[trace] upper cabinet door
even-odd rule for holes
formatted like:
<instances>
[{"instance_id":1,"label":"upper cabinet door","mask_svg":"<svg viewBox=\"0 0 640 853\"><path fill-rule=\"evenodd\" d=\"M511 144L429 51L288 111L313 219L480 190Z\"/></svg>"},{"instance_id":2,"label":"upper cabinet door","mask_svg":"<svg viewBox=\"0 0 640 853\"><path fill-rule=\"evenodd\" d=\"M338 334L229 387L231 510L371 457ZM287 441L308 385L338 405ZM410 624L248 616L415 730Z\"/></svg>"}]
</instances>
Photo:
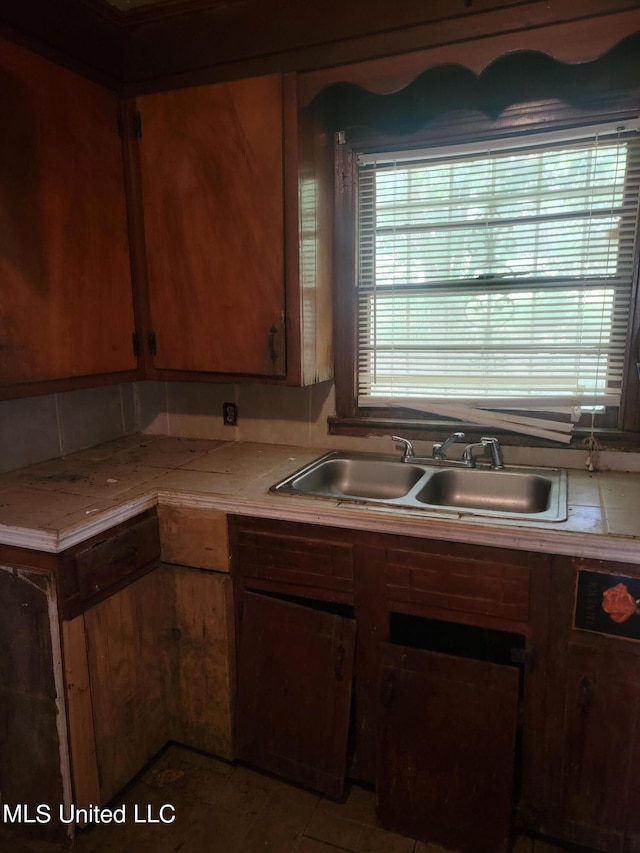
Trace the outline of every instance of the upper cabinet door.
<instances>
[{"instance_id":1,"label":"upper cabinet door","mask_svg":"<svg viewBox=\"0 0 640 853\"><path fill-rule=\"evenodd\" d=\"M0 57L0 313L0 387L28 383L133 370L138 365L131 346L134 323L121 140L118 134L118 100L115 94L9 42L2 42Z\"/></svg>"},{"instance_id":2,"label":"upper cabinet door","mask_svg":"<svg viewBox=\"0 0 640 853\"><path fill-rule=\"evenodd\" d=\"M230 373L276 377L285 375L284 309L285 305L283 162L283 80L278 75L150 95L138 100L142 121L141 158L143 200L152 329L156 339L155 367L160 369Z\"/></svg>"}]
</instances>

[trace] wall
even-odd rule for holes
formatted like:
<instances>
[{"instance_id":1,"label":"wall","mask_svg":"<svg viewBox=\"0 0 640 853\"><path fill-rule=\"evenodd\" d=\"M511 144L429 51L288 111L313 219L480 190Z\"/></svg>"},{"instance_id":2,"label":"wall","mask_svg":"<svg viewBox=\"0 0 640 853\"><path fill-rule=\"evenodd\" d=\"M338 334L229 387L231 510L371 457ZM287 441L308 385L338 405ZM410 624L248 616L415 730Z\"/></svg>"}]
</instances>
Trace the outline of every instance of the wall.
<instances>
[{"instance_id":1,"label":"wall","mask_svg":"<svg viewBox=\"0 0 640 853\"><path fill-rule=\"evenodd\" d=\"M353 438L327 435L327 417L335 412L333 384L329 382L302 388L278 386L167 382L138 382L0 402L0 473L61 456L136 432L198 438L304 446L322 449L339 449L389 453L398 452L390 438ZM586 468L587 451L583 449L507 447L504 452L506 463ZM599 461L599 469L640 472L640 453L602 451ZM235 402L238 406L238 425L230 428L222 423L223 402ZM416 442L417 452L429 452L431 443Z\"/></svg>"},{"instance_id":2,"label":"wall","mask_svg":"<svg viewBox=\"0 0 640 853\"><path fill-rule=\"evenodd\" d=\"M355 450L393 454L397 452L390 437L353 438L327 435L327 417L335 413L334 384L327 382L304 388L251 385L212 385L204 383L148 382L137 385L139 425L140 432L188 437L298 445L317 448ZM506 447L504 453L506 464L537 465L586 469L588 453L586 449ZM601 470L640 471L640 453L601 451L597 465ZM236 402L238 406L238 427L227 427L222 422L223 402ZM430 453L431 442L415 442L417 452Z\"/></svg>"},{"instance_id":3,"label":"wall","mask_svg":"<svg viewBox=\"0 0 640 853\"><path fill-rule=\"evenodd\" d=\"M138 428L135 386L130 383L0 402L0 473L52 458L63 456L78 450L135 432Z\"/></svg>"}]
</instances>

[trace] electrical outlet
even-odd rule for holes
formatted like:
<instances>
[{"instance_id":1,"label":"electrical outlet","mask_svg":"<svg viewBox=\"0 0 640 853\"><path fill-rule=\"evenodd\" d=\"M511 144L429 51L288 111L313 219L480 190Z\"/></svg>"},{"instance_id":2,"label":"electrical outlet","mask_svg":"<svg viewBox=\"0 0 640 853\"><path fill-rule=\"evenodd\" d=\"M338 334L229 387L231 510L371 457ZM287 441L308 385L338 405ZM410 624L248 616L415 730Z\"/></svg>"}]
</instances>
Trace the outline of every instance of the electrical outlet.
<instances>
[{"instance_id":1,"label":"electrical outlet","mask_svg":"<svg viewBox=\"0 0 640 853\"><path fill-rule=\"evenodd\" d=\"M237 425L237 404L232 402L224 402L223 405L223 421L224 425L235 426Z\"/></svg>"}]
</instances>

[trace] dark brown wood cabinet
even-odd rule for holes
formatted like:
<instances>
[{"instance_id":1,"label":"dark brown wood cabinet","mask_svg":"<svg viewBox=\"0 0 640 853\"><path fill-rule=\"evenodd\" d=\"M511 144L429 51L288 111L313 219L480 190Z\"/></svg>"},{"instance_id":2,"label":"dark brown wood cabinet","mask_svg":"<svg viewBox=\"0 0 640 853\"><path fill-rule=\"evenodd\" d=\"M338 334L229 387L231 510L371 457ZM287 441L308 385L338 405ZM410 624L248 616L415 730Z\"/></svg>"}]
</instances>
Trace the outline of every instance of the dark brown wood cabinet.
<instances>
[{"instance_id":1,"label":"dark brown wood cabinet","mask_svg":"<svg viewBox=\"0 0 640 853\"><path fill-rule=\"evenodd\" d=\"M370 534L362 545L362 563L356 563L356 574L377 569L386 612L385 639L378 647L377 747L376 780L379 819L384 826L418 838L467 851L506 851L515 809L523 790L523 776L535 771L530 757L542 735L538 707L542 697L539 681L545 664L545 628L539 605L539 588L548 582L548 560L508 548L477 548L466 544ZM539 660L536 674L527 665L537 653Z\"/></svg>"},{"instance_id":2,"label":"dark brown wood cabinet","mask_svg":"<svg viewBox=\"0 0 640 853\"><path fill-rule=\"evenodd\" d=\"M563 818L565 838L606 850L623 849L628 803L627 791L634 757L634 733L640 717L640 659L619 654L612 655L604 649L571 645L567 661L564 728Z\"/></svg>"},{"instance_id":3,"label":"dark brown wood cabinet","mask_svg":"<svg viewBox=\"0 0 640 853\"><path fill-rule=\"evenodd\" d=\"M348 748L355 637L352 602L353 598L354 548L348 533L310 525L284 524L239 517L230 523L230 545L235 597L238 658L238 685L236 731L236 751L239 758L336 798L343 792Z\"/></svg>"},{"instance_id":4,"label":"dark brown wood cabinet","mask_svg":"<svg viewBox=\"0 0 640 853\"><path fill-rule=\"evenodd\" d=\"M39 391L34 384L58 380L77 380L111 374L120 380L133 378L137 363L133 347L134 318L121 142L118 131L118 95L11 43L2 40L0 66L2 140L0 144L0 395L7 397Z\"/></svg>"},{"instance_id":5,"label":"dark brown wood cabinet","mask_svg":"<svg viewBox=\"0 0 640 853\"><path fill-rule=\"evenodd\" d=\"M13 810L18 805L27 810L28 817L35 821L37 807L42 804L69 803L69 775L62 735L64 731L64 714L58 699L62 692L62 672L59 660L60 640L55 612L55 582L51 573L38 568L9 564L3 560L0 570L0 599L3 609L0 628L0 783L2 787L2 801ZM68 830L56 821L43 821L30 829L51 841L62 841ZM16 828L24 830L24 811L19 811Z\"/></svg>"},{"instance_id":6,"label":"dark brown wood cabinet","mask_svg":"<svg viewBox=\"0 0 640 853\"><path fill-rule=\"evenodd\" d=\"M154 369L162 376L181 379L181 374L243 376L305 384L331 377L329 268L331 208L326 199L331 187L331 143L310 118L298 120L294 76L273 75L148 95L137 99L143 125L140 143L141 182Z\"/></svg>"},{"instance_id":7,"label":"dark brown wood cabinet","mask_svg":"<svg viewBox=\"0 0 640 853\"><path fill-rule=\"evenodd\" d=\"M613 853L630 853L639 849L640 827L637 805L640 788L640 641L617 635L619 624L610 619L602 609L602 588L615 586L626 579L632 584L639 577L638 566L594 560L555 558L552 577L554 602L552 636L555 653L550 661L547 715L549 741L551 745L548 780L549 800L549 820L554 834L570 842ZM592 613L577 605L577 586L579 573L585 578L594 578L598 592L588 604L589 608L600 612L595 622Z\"/></svg>"},{"instance_id":8,"label":"dark brown wood cabinet","mask_svg":"<svg viewBox=\"0 0 640 853\"><path fill-rule=\"evenodd\" d=\"M383 643L380 658L380 694L377 790L378 816L383 826L417 838L428 839L458 850L506 851L510 833L519 692L519 672L515 667Z\"/></svg>"},{"instance_id":9,"label":"dark brown wood cabinet","mask_svg":"<svg viewBox=\"0 0 640 853\"><path fill-rule=\"evenodd\" d=\"M355 639L355 621L334 613L252 592L244 592L240 631L236 731L236 752L238 757L308 788L340 799L344 789Z\"/></svg>"},{"instance_id":10,"label":"dark brown wood cabinet","mask_svg":"<svg viewBox=\"0 0 640 853\"><path fill-rule=\"evenodd\" d=\"M321 726L311 723L326 752L340 742L343 756L347 745L343 734L351 716L352 739L348 743L348 772L353 777L376 784L381 823L405 834L480 853L506 850L514 806L525 789L531 803L536 800L538 762L532 757L544 740L541 711L547 632L542 604L547 605L549 559L507 549L478 549L459 544L231 516L229 533L239 635L238 751L242 758L299 782L298 768L309 762L304 741L297 733L297 724L283 724L291 700L300 709L317 696L331 696L329 707L341 709ZM339 606L352 608L356 629L352 711L333 693L343 633L337 649L326 637L336 637L341 618L314 612L318 609L338 613ZM275 761L261 753L265 738L272 746L266 748L288 759ZM450 820L462 807L468 820ZM320 787L307 772L303 784ZM523 783L524 773L535 778Z\"/></svg>"}]
</instances>

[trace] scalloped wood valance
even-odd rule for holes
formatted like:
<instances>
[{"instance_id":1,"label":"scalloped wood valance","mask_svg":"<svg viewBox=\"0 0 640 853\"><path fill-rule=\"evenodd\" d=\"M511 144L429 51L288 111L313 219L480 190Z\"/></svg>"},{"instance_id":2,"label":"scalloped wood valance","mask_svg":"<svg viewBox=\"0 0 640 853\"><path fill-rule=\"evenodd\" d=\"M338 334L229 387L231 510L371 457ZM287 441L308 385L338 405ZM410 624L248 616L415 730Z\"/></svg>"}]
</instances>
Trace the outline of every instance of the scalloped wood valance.
<instances>
[{"instance_id":1,"label":"scalloped wood valance","mask_svg":"<svg viewBox=\"0 0 640 853\"><path fill-rule=\"evenodd\" d=\"M575 107L589 109L608 96L640 92L640 30L628 36L591 61L571 62L557 58L542 50L521 49L504 54L476 71L466 63L449 62L432 65L413 77L404 87L388 90L388 77L371 78L364 86L360 68L357 75L361 82L335 82L322 89L313 100L313 107L329 129L338 130L350 127L368 127L387 134L412 134L437 117L453 111L473 110L482 112L491 119L496 119L507 107L517 104L555 99Z\"/></svg>"}]
</instances>

